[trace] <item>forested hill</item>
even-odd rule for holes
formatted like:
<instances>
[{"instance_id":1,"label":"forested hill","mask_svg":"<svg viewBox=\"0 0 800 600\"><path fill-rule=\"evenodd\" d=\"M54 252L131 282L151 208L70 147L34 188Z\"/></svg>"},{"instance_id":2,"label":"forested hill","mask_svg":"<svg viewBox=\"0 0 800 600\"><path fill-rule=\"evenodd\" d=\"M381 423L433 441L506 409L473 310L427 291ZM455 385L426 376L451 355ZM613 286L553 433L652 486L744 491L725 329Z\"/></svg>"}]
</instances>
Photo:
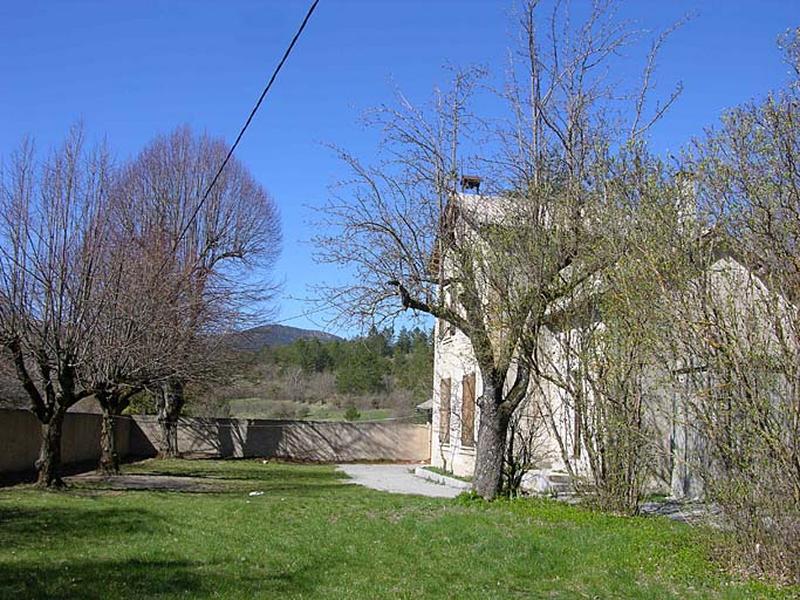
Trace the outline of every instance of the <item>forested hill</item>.
<instances>
[{"instance_id":1,"label":"forested hill","mask_svg":"<svg viewBox=\"0 0 800 600\"><path fill-rule=\"evenodd\" d=\"M242 331L230 336L232 347L238 350L259 351L266 347L274 347L288 345L300 339L315 339L325 342L341 340L338 336L320 331L303 329L289 326L274 324L266 324Z\"/></svg>"},{"instance_id":2,"label":"forested hill","mask_svg":"<svg viewBox=\"0 0 800 600\"><path fill-rule=\"evenodd\" d=\"M364 336L346 340L334 337L303 336L290 343L266 343L258 352L242 352L238 367L230 370L227 380L203 391L202 397L214 412L237 417L334 419L341 418L375 418L412 415L416 405L430 397L432 383L433 341L431 333L416 328L412 330L403 329L395 335L391 330L378 331L374 329Z\"/></svg>"}]
</instances>

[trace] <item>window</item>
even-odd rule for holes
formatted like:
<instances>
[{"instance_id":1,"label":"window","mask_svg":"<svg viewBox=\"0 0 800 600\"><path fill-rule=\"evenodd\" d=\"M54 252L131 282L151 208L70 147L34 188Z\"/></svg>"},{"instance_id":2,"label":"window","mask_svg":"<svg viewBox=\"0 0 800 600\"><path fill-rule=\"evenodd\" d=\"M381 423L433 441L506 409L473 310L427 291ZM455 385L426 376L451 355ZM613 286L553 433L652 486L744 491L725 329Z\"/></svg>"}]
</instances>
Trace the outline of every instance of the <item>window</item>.
<instances>
[{"instance_id":1,"label":"window","mask_svg":"<svg viewBox=\"0 0 800 600\"><path fill-rule=\"evenodd\" d=\"M437 319L438 331L438 340L444 340L450 338L456 333L456 328L454 325L443 319ZM453 286L448 286L445 290L445 303L447 307L454 310L458 310L458 302L457 289Z\"/></svg>"},{"instance_id":2,"label":"window","mask_svg":"<svg viewBox=\"0 0 800 600\"><path fill-rule=\"evenodd\" d=\"M450 444L450 429L451 407L451 382L450 378L442 378L440 381L440 398L439 409L440 413L439 424L439 438L440 444Z\"/></svg>"},{"instance_id":3,"label":"window","mask_svg":"<svg viewBox=\"0 0 800 600\"><path fill-rule=\"evenodd\" d=\"M475 445L475 441L474 437L475 431L474 423L475 419L475 397L476 395L475 376L474 372L465 376L462 381L462 399L461 422L461 445L471 447Z\"/></svg>"},{"instance_id":4,"label":"window","mask_svg":"<svg viewBox=\"0 0 800 600\"><path fill-rule=\"evenodd\" d=\"M448 340L455 334L456 330L455 326L443 319L438 319L438 340Z\"/></svg>"}]
</instances>

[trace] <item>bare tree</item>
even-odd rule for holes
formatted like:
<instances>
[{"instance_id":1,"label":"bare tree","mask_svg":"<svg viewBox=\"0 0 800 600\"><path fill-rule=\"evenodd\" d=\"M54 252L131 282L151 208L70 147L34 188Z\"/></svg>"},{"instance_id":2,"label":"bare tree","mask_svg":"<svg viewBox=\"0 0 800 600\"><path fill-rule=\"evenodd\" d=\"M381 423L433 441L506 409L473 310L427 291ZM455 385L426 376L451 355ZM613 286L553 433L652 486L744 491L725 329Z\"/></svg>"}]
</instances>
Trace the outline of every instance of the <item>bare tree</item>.
<instances>
[{"instance_id":1,"label":"bare tree","mask_svg":"<svg viewBox=\"0 0 800 600\"><path fill-rule=\"evenodd\" d=\"M119 459L116 448L115 423L134 395L163 381L174 374L176 357L190 355L194 349L190 346L195 333L179 326L184 322L182 315L197 308L181 302L181 282L188 279L165 278L158 273L164 257L136 235L119 220L119 207L116 203L125 200L117 197L110 204L112 215L111 234L97 267L98 276L95 283L106 300L97 312L97 322L90 335L91 350L81 368L82 377L89 383L102 410L103 419L100 444L101 450L100 468L107 474L119 473Z\"/></svg>"},{"instance_id":2,"label":"bare tree","mask_svg":"<svg viewBox=\"0 0 800 600\"><path fill-rule=\"evenodd\" d=\"M96 325L98 311L107 300L95 284L102 252L108 237L107 197L112 177L111 163L103 147L87 150L81 128L75 127L61 146L40 163L36 163L32 142L23 143L3 170L0 196L0 339L11 357L18 378L27 394L30 408L42 424L42 443L37 465L39 485L49 487L62 485L60 475L62 423L67 410L82 398L90 396L94 392L81 375L81 368L91 351L90 334Z\"/></svg>"},{"instance_id":3,"label":"bare tree","mask_svg":"<svg viewBox=\"0 0 800 600\"><path fill-rule=\"evenodd\" d=\"M81 128L74 129L63 146L38 165L31 143L24 143L2 172L0 237L0 336L33 411L43 424L42 450L37 465L41 486L58 486L62 421L67 410L79 400L94 394L103 411L101 467L108 472L118 471L113 422L136 392L158 388L168 454L176 453L175 425L183 403L183 385L188 381L206 377L218 367L220 335L243 320L247 303L268 300L272 289L267 280L280 246L280 227L275 204L238 161L232 159L205 200L203 196L227 151L223 141L193 135L186 127L155 141L118 175L103 147L86 151Z\"/></svg>"},{"instance_id":4,"label":"bare tree","mask_svg":"<svg viewBox=\"0 0 800 600\"><path fill-rule=\"evenodd\" d=\"M543 461L550 457L550 452L547 446L548 433L547 424L532 395L527 401L530 406L521 405L513 414L510 420L508 430L508 438L503 473L503 493L511 497L515 497L523 493L523 484L525 476L541 465Z\"/></svg>"},{"instance_id":5,"label":"bare tree","mask_svg":"<svg viewBox=\"0 0 800 600\"><path fill-rule=\"evenodd\" d=\"M28 397L17 378L11 358L5 350L0 351L0 406L8 408L24 408L28 406Z\"/></svg>"},{"instance_id":6,"label":"bare tree","mask_svg":"<svg viewBox=\"0 0 800 600\"><path fill-rule=\"evenodd\" d=\"M154 297L181 309L166 312L167 331L180 334L180 344L172 349L161 376L145 385L155 393L164 440L163 455L177 455L177 421L184 403L184 387L187 382L212 375L223 356L218 352L223 334L251 317L246 308L259 303L259 316L264 319L275 286L270 283L271 270L278 256L281 241L279 217L274 202L241 163L234 158L227 164L208 196L206 192L228 150L222 140L194 134L186 126L159 138L146 147L123 172L119 189L122 229L156 262L145 280L149 289L161 289Z\"/></svg>"},{"instance_id":7,"label":"bare tree","mask_svg":"<svg viewBox=\"0 0 800 600\"><path fill-rule=\"evenodd\" d=\"M483 71L456 72L450 92L437 92L430 110L416 107L400 94L397 108L384 107L372 114L372 122L383 131L384 161L370 167L344 151L338 152L354 175L325 208L327 234L317 237L321 260L355 268L355 283L323 290L325 300L342 309L343 316L367 321L391 318L404 309L425 313L455 327L469 339L481 376L475 481L476 492L491 499L500 491L509 421L543 368L538 350L550 310L602 267L594 253L606 204L615 201L613 186L605 185L617 168L637 169L645 135L679 94L679 87L663 106L647 106L656 55L665 37L657 38L648 54L640 88L620 98L619 86L608 77L619 51L637 39L629 26L615 19L610 2L593 2L586 20L574 26L570 21L567 3L559 3L543 23L549 39L540 39L537 1L527 2L521 14L522 63L515 59L507 87L502 93L508 109L500 118L476 117L470 103ZM458 193L459 174L480 167L487 195ZM611 160L619 147L627 150L631 160ZM478 151L480 159L468 159L464 149Z\"/></svg>"}]
</instances>

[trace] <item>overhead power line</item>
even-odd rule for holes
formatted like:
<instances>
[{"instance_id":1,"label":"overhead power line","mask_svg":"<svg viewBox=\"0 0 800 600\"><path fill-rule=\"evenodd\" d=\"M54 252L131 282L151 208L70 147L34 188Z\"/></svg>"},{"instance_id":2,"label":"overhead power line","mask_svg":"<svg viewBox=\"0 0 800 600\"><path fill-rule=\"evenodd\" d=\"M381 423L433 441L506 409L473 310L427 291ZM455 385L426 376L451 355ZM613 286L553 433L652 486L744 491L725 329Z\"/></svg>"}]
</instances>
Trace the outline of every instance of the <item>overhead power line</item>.
<instances>
[{"instance_id":1,"label":"overhead power line","mask_svg":"<svg viewBox=\"0 0 800 600\"><path fill-rule=\"evenodd\" d=\"M240 142L245 132L251 123L262 103L292 51L316 8L320 0L314 0L308 10L304 18L276 67L235 140L212 180L205 191L203 196L193 211L191 216L184 226L175 242L175 249L181 241L196 218L200 210L207 199Z\"/></svg>"}]
</instances>

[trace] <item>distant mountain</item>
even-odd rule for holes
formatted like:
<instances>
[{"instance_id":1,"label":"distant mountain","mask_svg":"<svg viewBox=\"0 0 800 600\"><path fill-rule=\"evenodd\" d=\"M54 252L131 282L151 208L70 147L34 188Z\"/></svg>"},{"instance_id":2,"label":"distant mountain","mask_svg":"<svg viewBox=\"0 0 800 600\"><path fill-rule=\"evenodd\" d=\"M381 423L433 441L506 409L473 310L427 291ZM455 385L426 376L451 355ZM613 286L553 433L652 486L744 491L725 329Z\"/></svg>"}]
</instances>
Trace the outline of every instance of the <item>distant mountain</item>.
<instances>
[{"instance_id":1,"label":"distant mountain","mask_svg":"<svg viewBox=\"0 0 800 600\"><path fill-rule=\"evenodd\" d=\"M231 346L237 350L256 351L268 346L275 346L288 345L299 339L318 339L322 341L335 341L343 338L324 332L274 324L266 324L232 334L230 338Z\"/></svg>"}]
</instances>

